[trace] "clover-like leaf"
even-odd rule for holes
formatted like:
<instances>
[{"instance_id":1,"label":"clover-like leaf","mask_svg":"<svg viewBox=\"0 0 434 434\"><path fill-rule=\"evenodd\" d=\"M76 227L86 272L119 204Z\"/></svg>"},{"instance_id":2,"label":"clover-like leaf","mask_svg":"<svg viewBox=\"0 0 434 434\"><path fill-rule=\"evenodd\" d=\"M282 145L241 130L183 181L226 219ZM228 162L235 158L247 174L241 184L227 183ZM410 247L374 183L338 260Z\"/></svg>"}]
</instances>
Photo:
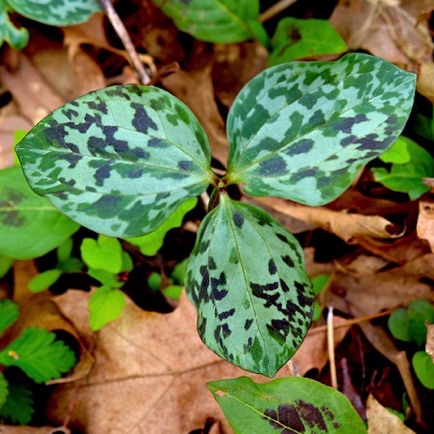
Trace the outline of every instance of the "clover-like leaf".
<instances>
[{"instance_id":1,"label":"clover-like leaf","mask_svg":"<svg viewBox=\"0 0 434 434\"><path fill-rule=\"evenodd\" d=\"M75 364L75 355L62 341L55 341L56 335L44 329L32 328L28 328L23 331L21 335L0 352L0 364L7 366L17 366L36 382L45 382L60 377L62 373L69 371Z\"/></svg>"},{"instance_id":2,"label":"clover-like leaf","mask_svg":"<svg viewBox=\"0 0 434 434\"><path fill-rule=\"evenodd\" d=\"M250 205L232 201L226 195L222 195L220 204L205 218L200 227L195 247L189 261L186 276L187 295L199 311L198 328L201 338L208 347L223 358L246 370L272 376L282 367L295 352L303 341L311 321L314 298L311 283L305 272L303 252L295 238L282 226L261 209Z\"/></svg>"},{"instance_id":3,"label":"clover-like leaf","mask_svg":"<svg viewBox=\"0 0 434 434\"><path fill-rule=\"evenodd\" d=\"M15 259L27 259L42 256L57 247L78 230L79 226L67 217L59 212L47 199L36 194L30 189L22 172L18 166L0 170L0 254Z\"/></svg>"},{"instance_id":4,"label":"clover-like leaf","mask_svg":"<svg viewBox=\"0 0 434 434\"><path fill-rule=\"evenodd\" d=\"M362 434L368 432L362 420L345 396L336 390L310 379L297 377L283 378L276 379L264 384L258 384L246 376L232 379L212 381L207 384L236 434L254 433L269 434L279 433L284 434L296 433L313 434L327 433L340 434Z\"/></svg>"},{"instance_id":5,"label":"clover-like leaf","mask_svg":"<svg viewBox=\"0 0 434 434\"><path fill-rule=\"evenodd\" d=\"M257 32L252 22L259 24L259 0L153 0L154 4L161 8L163 12L173 20L178 28L200 40L217 43L234 43L244 41L253 37Z\"/></svg>"},{"instance_id":6,"label":"clover-like leaf","mask_svg":"<svg viewBox=\"0 0 434 434\"><path fill-rule=\"evenodd\" d=\"M18 319L19 315L19 310L17 304L11 300L7 299L3 299L5 300L0 300L0 335L11 325Z\"/></svg>"},{"instance_id":7,"label":"clover-like leaf","mask_svg":"<svg viewBox=\"0 0 434 434\"><path fill-rule=\"evenodd\" d=\"M6 0L12 9L29 18L53 26L65 26L77 24L87 21L93 13L101 11L101 7L98 0L46 0L42 1L38 0Z\"/></svg>"},{"instance_id":8,"label":"clover-like leaf","mask_svg":"<svg viewBox=\"0 0 434 434\"><path fill-rule=\"evenodd\" d=\"M17 152L30 185L37 193L47 196L55 206L74 220L97 232L116 237L139 236L157 229L186 199L200 195L214 179L210 166L210 152L207 138L196 118L184 104L164 90L152 87L128 85L112 87L90 93L56 110L35 126L16 147Z\"/></svg>"},{"instance_id":9,"label":"clover-like leaf","mask_svg":"<svg viewBox=\"0 0 434 434\"><path fill-rule=\"evenodd\" d=\"M8 6L5 0L0 0L0 46L6 41L10 46L18 50L22 49L26 46L28 42L29 36L28 30L24 28L17 28L11 21L9 17L10 8Z\"/></svg>"},{"instance_id":10,"label":"clover-like leaf","mask_svg":"<svg viewBox=\"0 0 434 434\"><path fill-rule=\"evenodd\" d=\"M309 205L322 205L333 200L345 191L361 168L368 162L389 148L403 129L412 107L415 85L415 75L404 71L380 58L358 53L346 55L336 62L295 62L278 65L265 70L247 84L237 97L229 112L227 125L230 147L230 152L226 182L231 183L244 183L246 192L255 196L279 196Z\"/></svg>"}]
</instances>

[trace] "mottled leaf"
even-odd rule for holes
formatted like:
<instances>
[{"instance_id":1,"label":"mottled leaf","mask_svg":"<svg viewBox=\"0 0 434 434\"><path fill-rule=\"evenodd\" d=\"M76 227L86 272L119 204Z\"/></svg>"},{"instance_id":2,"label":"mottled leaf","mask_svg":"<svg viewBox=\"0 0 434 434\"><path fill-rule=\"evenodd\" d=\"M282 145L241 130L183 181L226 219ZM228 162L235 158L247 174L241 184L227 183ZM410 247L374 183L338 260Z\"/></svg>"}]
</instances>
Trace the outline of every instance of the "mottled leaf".
<instances>
[{"instance_id":1,"label":"mottled leaf","mask_svg":"<svg viewBox=\"0 0 434 434\"><path fill-rule=\"evenodd\" d=\"M208 142L204 132L197 120L186 106L166 91L152 87L129 85L112 87L90 93L59 108L34 127L24 139L17 145L16 149L29 183L36 192L47 197L63 212L81 224L97 232L116 237L138 236L156 229L186 200L201 194L214 178L210 168L210 154Z\"/></svg>"},{"instance_id":2,"label":"mottled leaf","mask_svg":"<svg viewBox=\"0 0 434 434\"><path fill-rule=\"evenodd\" d=\"M47 199L37 195L30 189L19 166L0 170L0 254L15 259L27 259L42 256L58 246L78 230L79 226L57 210Z\"/></svg>"},{"instance_id":3,"label":"mottled leaf","mask_svg":"<svg viewBox=\"0 0 434 434\"><path fill-rule=\"evenodd\" d=\"M91 329L95 331L99 330L108 323L115 320L120 316L125 304L125 298L123 294L120 290L114 289L103 285L93 293L89 301L89 310L90 316L89 320Z\"/></svg>"},{"instance_id":4,"label":"mottled leaf","mask_svg":"<svg viewBox=\"0 0 434 434\"><path fill-rule=\"evenodd\" d=\"M161 8L166 15L172 18L178 28L200 40L216 43L234 43L244 41L251 38L258 32L251 29L250 22L259 23L259 0L153 0L154 4Z\"/></svg>"},{"instance_id":5,"label":"mottled leaf","mask_svg":"<svg viewBox=\"0 0 434 434\"><path fill-rule=\"evenodd\" d=\"M341 37L327 20L315 19L299 19L291 17L286 17L279 21L277 28L272 39L272 48L269 59L269 65L275 65L301 58L331 54L343 53L348 49L344 41Z\"/></svg>"},{"instance_id":6,"label":"mottled leaf","mask_svg":"<svg viewBox=\"0 0 434 434\"><path fill-rule=\"evenodd\" d=\"M166 234L170 230L181 226L185 214L196 206L197 202L197 198L192 198L179 206L169 218L156 230L148 234L139 237L127 238L126 241L139 247L141 253L146 256L155 256L159 250L163 245Z\"/></svg>"},{"instance_id":7,"label":"mottled leaf","mask_svg":"<svg viewBox=\"0 0 434 434\"><path fill-rule=\"evenodd\" d=\"M70 370L75 365L75 355L62 341L55 341L56 335L44 329L32 328L28 328L23 331L21 335L0 352L0 364L8 366L17 366L36 382L45 382L55 378L59 378L61 374Z\"/></svg>"},{"instance_id":8,"label":"mottled leaf","mask_svg":"<svg viewBox=\"0 0 434 434\"><path fill-rule=\"evenodd\" d=\"M102 11L98 0L46 0L42 1L38 0L6 0L12 9L29 18L53 26L65 26L82 23L88 20L94 12Z\"/></svg>"},{"instance_id":9,"label":"mottled leaf","mask_svg":"<svg viewBox=\"0 0 434 434\"><path fill-rule=\"evenodd\" d=\"M346 397L338 391L315 381L306 378L296 377L276 379L264 384L258 384L246 377L242 377L233 379L221 380L206 383L220 406L233 429L235 434L257 433L266 434L289 434L293 433L316 434L322 433L345 434L361 434L367 432L365 425Z\"/></svg>"},{"instance_id":10,"label":"mottled leaf","mask_svg":"<svg viewBox=\"0 0 434 434\"><path fill-rule=\"evenodd\" d=\"M17 320L19 316L19 310L17 304L12 301L13 300L5 299L0 301L0 336L6 329L6 328L13 324Z\"/></svg>"},{"instance_id":11,"label":"mottled leaf","mask_svg":"<svg viewBox=\"0 0 434 434\"><path fill-rule=\"evenodd\" d=\"M248 83L237 97L229 112L227 125L230 147L227 182L244 183L246 192L255 196L278 196L309 205L320 205L330 202L343 193L363 166L390 147L402 130L409 115L413 101L416 75L404 71L382 59L363 54L349 54L334 62L295 62L274 66L264 71Z\"/></svg>"},{"instance_id":12,"label":"mottled leaf","mask_svg":"<svg viewBox=\"0 0 434 434\"><path fill-rule=\"evenodd\" d=\"M19 50L25 47L28 44L29 34L26 28L17 28L10 20L9 15L10 9L7 5L6 0L0 0L0 46L5 42L15 49Z\"/></svg>"},{"instance_id":13,"label":"mottled leaf","mask_svg":"<svg viewBox=\"0 0 434 434\"><path fill-rule=\"evenodd\" d=\"M186 276L187 295L199 311L198 326L199 334L206 345L220 356L246 370L272 376L284 365L300 346L307 332L311 320L314 298L311 284L305 272L303 252L295 238L282 226L261 209L250 205L234 202L223 194L220 204L205 218L200 227L195 247L189 261Z\"/></svg>"}]
</instances>

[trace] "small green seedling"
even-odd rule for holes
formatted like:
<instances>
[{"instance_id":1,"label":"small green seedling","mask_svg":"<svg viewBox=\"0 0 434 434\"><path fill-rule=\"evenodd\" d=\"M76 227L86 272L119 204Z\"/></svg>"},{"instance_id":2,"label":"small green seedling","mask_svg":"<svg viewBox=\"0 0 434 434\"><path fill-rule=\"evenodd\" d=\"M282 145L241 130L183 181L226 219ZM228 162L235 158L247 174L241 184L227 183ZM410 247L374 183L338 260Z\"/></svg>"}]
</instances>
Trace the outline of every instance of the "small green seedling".
<instances>
[{"instance_id":1,"label":"small green seedling","mask_svg":"<svg viewBox=\"0 0 434 434\"><path fill-rule=\"evenodd\" d=\"M37 383L43 383L59 377L70 370L76 363L75 355L62 341L56 341L56 335L43 329L33 328L27 328L16 339L0 350L0 367L16 367L20 369L30 378ZM0 369L0 421L9 421L15 423L26 424L30 422L33 411L33 401L30 396L30 391L25 386L9 382L7 378L7 368L6 371ZM6 329L18 319L19 313L17 305L10 300L0 300L0 337Z\"/></svg>"},{"instance_id":2,"label":"small green seedling","mask_svg":"<svg viewBox=\"0 0 434 434\"><path fill-rule=\"evenodd\" d=\"M389 148L402 131L412 107L416 77L381 59L362 54L349 54L334 62L292 62L271 67L257 76L244 87L232 105L227 120L227 130L230 147L227 173L219 177L211 169L211 152L205 132L189 109L175 97L159 88L132 85L111 87L90 93L59 108L35 126L15 148L32 189L45 196L60 210L77 222L97 232L113 237L134 237L155 231L185 202L212 188L210 212L201 223L194 249L188 263L185 281L188 296L198 311L198 332L207 346L223 358L247 370L273 376L297 350L307 333L313 313L314 293L304 265L303 251L292 234L260 208L234 200L228 193L230 184L240 184L246 194L254 196L276 196L314 206L330 202L343 193L363 166Z\"/></svg>"},{"instance_id":3,"label":"small green seedling","mask_svg":"<svg viewBox=\"0 0 434 434\"><path fill-rule=\"evenodd\" d=\"M151 273L148 279L148 285L152 291L160 291L167 298L174 300L179 300L184 286L185 276L187 264L187 260L184 260L176 265L168 278L163 279L162 275L156 272Z\"/></svg>"},{"instance_id":4,"label":"small green seedling","mask_svg":"<svg viewBox=\"0 0 434 434\"><path fill-rule=\"evenodd\" d=\"M322 306L318 300L318 296L322 293L329 284L330 280L330 275L326 274L321 274L312 278L313 290L316 298L314 305L314 311L312 320L317 322L320 318L322 313Z\"/></svg>"},{"instance_id":5,"label":"small green seedling","mask_svg":"<svg viewBox=\"0 0 434 434\"><path fill-rule=\"evenodd\" d=\"M101 7L98 0L46 0L42 1L34 0L0 0L0 47L5 41L12 47L19 50L25 47L28 44L29 34L26 28L17 28L11 21L9 16L12 12L16 12L30 19L46 24L54 26L67 26L81 23L87 21L93 13L101 11Z\"/></svg>"},{"instance_id":6,"label":"small green seedling","mask_svg":"<svg viewBox=\"0 0 434 434\"><path fill-rule=\"evenodd\" d=\"M423 347L426 341L427 331L426 324L434 324L434 306L429 302L422 300L415 300L405 309L399 309L393 312L390 316L388 322L389 329L395 338L407 342L414 342L419 348ZM422 350L417 352L413 355L412 364L416 375L423 385L428 388L434 389L434 362L426 351Z\"/></svg>"},{"instance_id":7,"label":"small green seedling","mask_svg":"<svg viewBox=\"0 0 434 434\"><path fill-rule=\"evenodd\" d=\"M391 164L390 170L382 167L372 168L371 170L376 180L391 190L406 193L408 194L411 200L416 200L426 192L429 191L429 187L423 184L423 178L434 178L434 159L429 152L412 140L404 136L400 136L388 151L387 151L378 158L384 162Z\"/></svg>"}]
</instances>

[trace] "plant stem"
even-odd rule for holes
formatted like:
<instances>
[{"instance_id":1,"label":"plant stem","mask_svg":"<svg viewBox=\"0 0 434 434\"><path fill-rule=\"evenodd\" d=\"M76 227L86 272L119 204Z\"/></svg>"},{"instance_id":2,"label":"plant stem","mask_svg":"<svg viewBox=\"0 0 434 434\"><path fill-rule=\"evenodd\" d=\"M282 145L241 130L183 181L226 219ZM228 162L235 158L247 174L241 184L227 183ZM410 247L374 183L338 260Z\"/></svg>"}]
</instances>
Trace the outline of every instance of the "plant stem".
<instances>
[{"instance_id":1,"label":"plant stem","mask_svg":"<svg viewBox=\"0 0 434 434\"><path fill-rule=\"evenodd\" d=\"M333 307L328 306L327 325L327 341L329 360L330 364L331 384L332 387L337 390L338 388L337 380L336 367L334 348L334 340L333 317Z\"/></svg>"},{"instance_id":2,"label":"plant stem","mask_svg":"<svg viewBox=\"0 0 434 434\"><path fill-rule=\"evenodd\" d=\"M290 6L298 0L282 0L277 3L268 9L260 15L260 22L264 22L269 19L276 15L282 11L286 8Z\"/></svg>"},{"instance_id":3,"label":"plant stem","mask_svg":"<svg viewBox=\"0 0 434 434\"><path fill-rule=\"evenodd\" d=\"M138 54L126 29L124 25L116 11L112 3L112 0L99 0L100 3L107 15L107 16L116 32L119 37L124 45L130 59L131 64L135 69L141 83L146 85L150 83L151 80L139 58Z\"/></svg>"}]
</instances>

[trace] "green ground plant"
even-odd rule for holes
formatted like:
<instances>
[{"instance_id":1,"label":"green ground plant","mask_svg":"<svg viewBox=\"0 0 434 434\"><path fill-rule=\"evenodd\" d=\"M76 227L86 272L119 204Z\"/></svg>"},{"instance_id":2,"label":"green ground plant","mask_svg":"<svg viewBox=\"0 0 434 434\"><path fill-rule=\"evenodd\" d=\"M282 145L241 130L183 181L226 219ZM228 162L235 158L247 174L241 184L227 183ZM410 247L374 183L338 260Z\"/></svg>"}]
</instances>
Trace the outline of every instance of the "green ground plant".
<instances>
[{"instance_id":1,"label":"green ground plant","mask_svg":"<svg viewBox=\"0 0 434 434\"><path fill-rule=\"evenodd\" d=\"M277 196L314 206L325 204L342 194L365 164L387 150L401 133L412 107L416 77L378 58L361 54L349 54L335 62L297 62L281 64L267 69L248 83L234 101L227 119L227 129L230 148L227 173L219 177L212 170L209 144L203 129L188 108L172 95L159 88L132 85L116 86L90 93L59 108L34 127L16 148L25 174L34 191L46 197L61 211L80 224L108 237L133 238L155 231L184 204L210 188L212 192L208 214L200 225L196 243L188 263L185 279L186 293L199 312L198 331L205 344L221 357L247 370L272 377L294 354L306 335L313 315L314 293L304 267L303 253L295 237L262 209L234 200L229 193L231 184L240 184L245 193L254 196ZM309 417L299 422L310 432L352 425L357 433L365 430L348 401L350 420L337 414L331 403L340 394L330 388L320 406L311 395L287 399L295 405L310 405L319 415L324 424L309 431ZM279 395L263 409L261 386L257 386L257 411L269 420L270 433L277 425L291 429L291 420L281 416L293 410L281 407ZM245 379L235 379L236 387L243 391ZM310 384L308 379L289 378L288 384L294 381ZM218 396L228 396L218 383Z\"/></svg>"},{"instance_id":2,"label":"green ground plant","mask_svg":"<svg viewBox=\"0 0 434 434\"><path fill-rule=\"evenodd\" d=\"M56 335L44 329L34 328L27 328L15 339L6 346L0 350L0 368L6 368L17 367L36 383L40 383L61 377L63 373L67 373L76 363L75 354L61 341L56 341ZM8 370L0 370L0 421L6 421L15 423L26 424L30 421L33 411L33 402L30 389L25 385L8 380ZM19 318L18 306L10 300L0 300L0 336Z\"/></svg>"}]
</instances>

